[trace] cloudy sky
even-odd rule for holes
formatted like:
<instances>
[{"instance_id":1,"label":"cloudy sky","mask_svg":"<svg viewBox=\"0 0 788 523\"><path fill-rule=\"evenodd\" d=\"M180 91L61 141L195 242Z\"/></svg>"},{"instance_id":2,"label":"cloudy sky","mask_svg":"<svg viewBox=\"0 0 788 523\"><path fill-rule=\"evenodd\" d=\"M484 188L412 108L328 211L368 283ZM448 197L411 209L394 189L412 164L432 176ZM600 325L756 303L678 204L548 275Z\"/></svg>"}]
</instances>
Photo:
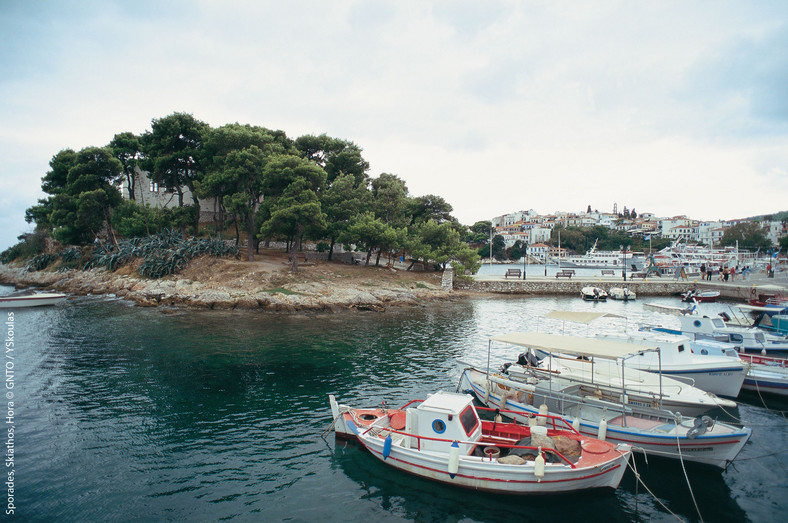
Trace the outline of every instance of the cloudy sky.
<instances>
[{"instance_id":1,"label":"cloudy sky","mask_svg":"<svg viewBox=\"0 0 788 523\"><path fill-rule=\"evenodd\" d=\"M323 133L359 144L374 177L385 171L404 178L412 195L437 194L448 200L460 221L467 224L527 208L546 214L555 211L612 210L613 204L663 216L685 214L698 219L736 218L788 210L788 1L675 1L641 2L605 0L305 1L74 1L0 0L0 183L0 250L32 227L24 222L24 211L42 197L40 182L53 155L62 149L106 145L116 133L149 131L151 120L184 111L215 127L236 121L285 131L291 137Z\"/></svg>"}]
</instances>

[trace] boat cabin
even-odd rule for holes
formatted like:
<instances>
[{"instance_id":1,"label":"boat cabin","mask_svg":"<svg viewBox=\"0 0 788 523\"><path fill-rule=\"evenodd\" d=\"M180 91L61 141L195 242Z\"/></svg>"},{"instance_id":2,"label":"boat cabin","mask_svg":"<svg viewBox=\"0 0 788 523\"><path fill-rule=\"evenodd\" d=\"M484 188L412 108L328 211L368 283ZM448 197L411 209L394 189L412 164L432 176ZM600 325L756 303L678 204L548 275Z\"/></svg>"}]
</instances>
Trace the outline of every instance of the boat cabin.
<instances>
[{"instance_id":1,"label":"boat cabin","mask_svg":"<svg viewBox=\"0 0 788 523\"><path fill-rule=\"evenodd\" d=\"M448 448L454 440L460 442L460 454L469 454L475 445L461 442L476 442L482 437L482 424L472 403L473 399L470 395L445 392L441 391L431 395L416 407L407 408L406 427L405 432L421 436L420 444L421 450L430 451L448 452ZM439 439L444 441L436 441L431 438Z\"/></svg>"},{"instance_id":2,"label":"boat cabin","mask_svg":"<svg viewBox=\"0 0 788 523\"><path fill-rule=\"evenodd\" d=\"M745 329L733 328L725 324L725 321L721 318L690 316L685 316L680 318L681 324L681 332L685 334L689 333L697 337L736 344L742 344L746 339L750 339L757 343L765 343L766 339L762 332Z\"/></svg>"}]
</instances>

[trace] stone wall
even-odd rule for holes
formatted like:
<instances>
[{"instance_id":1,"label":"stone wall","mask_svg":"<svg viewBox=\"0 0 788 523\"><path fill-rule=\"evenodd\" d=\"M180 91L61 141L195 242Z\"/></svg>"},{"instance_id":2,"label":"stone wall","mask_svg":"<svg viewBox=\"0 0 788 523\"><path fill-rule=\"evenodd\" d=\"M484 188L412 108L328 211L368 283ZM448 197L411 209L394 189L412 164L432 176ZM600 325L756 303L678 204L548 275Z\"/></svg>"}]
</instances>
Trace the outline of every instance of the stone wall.
<instances>
[{"instance_id":1,"label":"stone wall","mask_svg":"<svg viewBox=\"0 0 788 523\"><path fill-rule=\"evenodd\" d=\"M470 282L455 278L453 288L459 290L505 294L558 295L566 295L579 296L581 287L592 285L608 290L612 287L626 287L638 295L647 296L669 296L681 294L691 287L693 283L671 281L619 282L600 282L584 280L569 281L565 280L556 281L544 279L540 280L512 280L476 281Z\"/></svg>"}]
</instances>

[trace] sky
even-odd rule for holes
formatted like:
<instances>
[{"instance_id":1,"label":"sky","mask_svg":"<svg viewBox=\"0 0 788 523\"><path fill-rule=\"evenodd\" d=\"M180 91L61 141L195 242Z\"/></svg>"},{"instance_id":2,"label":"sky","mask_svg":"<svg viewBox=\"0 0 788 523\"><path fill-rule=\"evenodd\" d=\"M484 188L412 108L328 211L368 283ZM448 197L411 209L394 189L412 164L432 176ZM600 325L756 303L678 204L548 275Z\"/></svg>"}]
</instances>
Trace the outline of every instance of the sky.
<instances>
[{"instance_id":1,"label":"sky","mask_svg":"<svg viewBox=\"0 0 788 523\"><path fill-rule=\"evenodd\" d=\"M781 0L717 1L520 0L384 1L362 0L80 1L0 0L0 192L0 251L15 243L18 235L34 229L24 221L24 211L45 196L39 186L53 156L62 149L107 145L117 132L149 132L152 120L185 111L214 127L236 122L283 130L290 138L322 133L360 145L373 178L386 171L405 180L411 196L438 194L453 206L453 213L464 225L529 208L544 214L562 211L633 209L666 217L683 215L702 220L734 219L788 210L788 2Z\"/></svg>"}]
</instances>

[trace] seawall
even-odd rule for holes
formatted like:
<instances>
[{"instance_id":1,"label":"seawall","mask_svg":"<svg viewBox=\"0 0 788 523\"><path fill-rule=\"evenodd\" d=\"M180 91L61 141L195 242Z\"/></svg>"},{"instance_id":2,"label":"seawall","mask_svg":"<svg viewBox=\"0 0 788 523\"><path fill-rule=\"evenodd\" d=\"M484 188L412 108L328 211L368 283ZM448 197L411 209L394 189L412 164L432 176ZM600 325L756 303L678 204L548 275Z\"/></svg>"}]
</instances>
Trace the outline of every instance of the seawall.
<instances>
[{"instance_id":1,"label":"seawall","mask_svg":"<svg viewBox=\"0 0 788 523\"><path fill-rule=\"evenodd\" d=\"M756 284L766 283L765 281L707 282L696 280L676 280L672 278L650 278L624 281L620 278L582 277L569 280L538 276L529 277L525 280L506 279L502 276L475 276L471 280L455 277L452 285L453 289L476 292L504 294L551 295L562 295L579 296L582 287L592 285L609 291L612 287L625 287L639 296L677 296L693 288L702 291L717 290L723 299L746 300L757 295Z\"/></svg>"}]
</instances>

